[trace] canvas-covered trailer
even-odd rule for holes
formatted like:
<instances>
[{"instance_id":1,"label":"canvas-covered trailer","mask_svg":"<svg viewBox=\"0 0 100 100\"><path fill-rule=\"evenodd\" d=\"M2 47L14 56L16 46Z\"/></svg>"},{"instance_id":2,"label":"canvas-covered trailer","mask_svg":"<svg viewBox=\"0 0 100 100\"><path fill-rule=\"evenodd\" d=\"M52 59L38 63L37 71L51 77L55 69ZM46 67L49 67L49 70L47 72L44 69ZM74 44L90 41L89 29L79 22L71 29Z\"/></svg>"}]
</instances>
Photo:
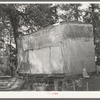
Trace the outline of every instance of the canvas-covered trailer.
<instances>
[{"instance_id":1,"label":"canvas-covered trailer","mask_svg":"<svg viewBox=\"0 0 100 100\"><path fill-rule=\"evenodd\" d=\"M95 55L93 39L93 29L92 25L88 24L76 23L62 23L58 25L53 25L51 26L34 33L27 35L21 36L23 37L18 38L17 43L18 41L18 69L19 73L38 74L66 74L70 75L77 74L82 74L83 67L84 68L86 68L87 72L94 72L95 70Z\"/></svg>"}]
</instances>

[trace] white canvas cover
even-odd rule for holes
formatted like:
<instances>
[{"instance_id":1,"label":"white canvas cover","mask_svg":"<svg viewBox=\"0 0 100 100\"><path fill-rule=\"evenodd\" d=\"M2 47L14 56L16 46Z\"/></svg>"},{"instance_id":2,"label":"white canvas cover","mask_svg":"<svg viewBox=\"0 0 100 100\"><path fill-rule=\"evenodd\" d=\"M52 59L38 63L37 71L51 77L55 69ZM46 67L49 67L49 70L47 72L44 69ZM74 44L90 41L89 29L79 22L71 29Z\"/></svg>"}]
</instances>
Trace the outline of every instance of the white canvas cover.
<instances>
[{"instance_id":1,"label":"white canvas cover","mask_svg":"<svg viewBox=\"0 0 100 100\"><path fill-rule=\"evenodd\" d=\"M53 46L55 47L51 47L51 61L52 73L63 73L63 62L62 51L60 46Z\"/></svg>"},{"instance_id":2,"label":"white canvas cover","mask_svg":"<svg viewBox=\"0 0 100 100\"><path fill-rule=\"evenodd\" d=\"M28 57L29 65L28 67L30 68L30 72L28 71L29 73L34 74L46 74L59 73L63 73L63 64L62 57L61 48L58 46L49 48L44 48L37 50L29 50L29 55ZM24 73L24 70L23 71Z\"/></svg>"},{"instance_id":3,"label":"white canvas cover","mask_svg":"<svg viewBox=\"0 0 100 100\"><path fill-rule=\"evenodd\" d=\"M53 28L48 28L35 33L29 35L23 36L21 42L22 40L22 46L24 51L32 49L38 49L48 47L53 46L61 40L61 37L58 31L58 27L51 27Z\"/></svg>"},{"instance_id":4,"label":"white canvas cover","mask_svg":"<svg viewBox=\"0 0 100 100\"><path fill-rule=\"evenodd\" d=\"M29 53L29 59L28 57L29 61L29 65L31 72L31 74L41 74L45 73L45 74L49 73L51 69L50 68L50 53L49 55L50 49L48 48L42 48L44 49L34 50L30 50Z\"/></svg>"},{"instance_id":5,"label":"white canvas cover","mask_svg":"<svg viewBox=\"0 0 100 100\"><path fill-rule=\"evenodd\" d=\"M72 74L82 74L83 67L84 68L86 68L88 72L92 72L95 71L95 55L94 51L95 53L94 49L93 40L92 38L89 38L87 42L85 39L86 38L78 38L80 39L76 39L72 40L73 39L68 39L64 41L64 52L65 56L64 54L65 68L65 73Z\"/></svg>"},{"instance_id":6,"label":"white canvas cover","mask_svg":"<svg viewBox=\"0 0 100 100\"><path fill-rule=\"evenodd\" d=\"M50 27L46 29L40 30L40 31L30 35L23 36L20 40L21 41L19 47L18 55L19 59L19 65L18 65L21 69L21 63L25 62L23 65L29 69L31 70L27 70L28 73L37 74L47 74L58 73L74 74L78 74L82 73L82 69L85 67L89 73L90 72L95 71L95 62L94 57L95 59L95 54L93 40L93 30L92 25L88 24L79 24L65 23L54 27ZM25 58L29 59L28 60L28 61L24 59ZM23 67L23 72L25 72L24 69ZM26 63L28 64L25 64Z\"/></svg>"}]
</instances>

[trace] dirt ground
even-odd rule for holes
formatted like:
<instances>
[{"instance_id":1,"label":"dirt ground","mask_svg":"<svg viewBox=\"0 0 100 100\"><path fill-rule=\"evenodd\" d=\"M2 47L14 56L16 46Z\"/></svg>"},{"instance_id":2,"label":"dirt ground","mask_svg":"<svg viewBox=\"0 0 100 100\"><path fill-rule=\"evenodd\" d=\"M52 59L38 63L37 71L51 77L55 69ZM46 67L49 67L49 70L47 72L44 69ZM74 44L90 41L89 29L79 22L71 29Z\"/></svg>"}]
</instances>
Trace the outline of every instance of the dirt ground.
<instances>
[{"instance_id":1,"label":"dirt ground","mask_svg":"<svg viewBox=\"0 0 100 100\"><path fill-rule=\"evenodd\" d=\"M100 91L100 74L96 74L94 75L90 76L92 77L86 78L81 78L74 80L74 83L68 84L68 85L66 88L65 86L63 90L62 88L62 84L59 84L58 89L58 91ZM15 82L14 80L15 80L15 78L11 79L12 78L7 79L9 78L6 79L6 77L4 80L0 79L0 91L4 91L2 90L6 91L7 89L7 91L11 90L18 91L31 91L29 90L34 91L55 91L55 89L53 85L49 86L51 85L45 86L35 87L31 89L27 84L28 88L23 87L25 88L19 88L23 86L23 82L20 80L19 82L19 78L18 80L17 78ZM8 88L7 85L10 85L8 83L10 82L12 84L13 81L16 83L13 84L15 85L12 85Z\"/></svg>"}]
</instances>

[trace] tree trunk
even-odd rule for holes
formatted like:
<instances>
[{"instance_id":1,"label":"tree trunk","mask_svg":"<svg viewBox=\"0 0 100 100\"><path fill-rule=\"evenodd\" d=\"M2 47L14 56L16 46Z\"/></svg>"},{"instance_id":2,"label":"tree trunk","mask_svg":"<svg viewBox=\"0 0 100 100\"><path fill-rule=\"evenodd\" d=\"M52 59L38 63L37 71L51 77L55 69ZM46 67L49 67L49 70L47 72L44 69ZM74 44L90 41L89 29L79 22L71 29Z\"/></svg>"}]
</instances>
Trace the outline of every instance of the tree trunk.
<instances>
[{"instance_id":1,"label":"tree trunk","mask_svg":"<svg viewBox=\"0 0 100 100\"><path fill-rule=\"evenodd\" d=\"M17 71L13 70L17 68L17 43L18 31L17 33L18 25L18 21L16 17L17 16L13 17L12 15L10 16L9 17L13 30L13 33L16 47L16 68L11 67L11 75L14 76L14 73Z\"/></svg>"},{"instance_id":2,"label":"tree trunk","mask_svg":"<svg viewBox=\"0 0 100 100\"><path fill-rule=\"evenodd\" d=\"M93 29L94 41L94 45L95 43L95 36L96 38L95 33L95 23L94 12L95 8L94 4L91 4L92 14L92 21Z\"/></svg>"}]
</instances>

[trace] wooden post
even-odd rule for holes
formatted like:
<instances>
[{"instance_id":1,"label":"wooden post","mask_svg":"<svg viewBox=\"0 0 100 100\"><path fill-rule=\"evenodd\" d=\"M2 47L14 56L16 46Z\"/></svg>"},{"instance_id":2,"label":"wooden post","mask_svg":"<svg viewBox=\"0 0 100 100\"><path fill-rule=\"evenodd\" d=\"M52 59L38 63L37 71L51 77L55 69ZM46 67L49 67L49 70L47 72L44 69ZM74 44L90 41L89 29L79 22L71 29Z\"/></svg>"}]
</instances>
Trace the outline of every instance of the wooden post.
<instances>
[{"instance_id":1,"label":"wooden post","mask_svg":"<svg viewBox=\"0 0 100 100\"><path fill-rule=\"evenodd\" d=\"M66 90L65 89L65 81L62 81L62 91Z\"/></svg>"},{"instance_id":2,"label":"wooden post","mask_svg":"<svg viewBox=\"0 0 100 100\"><path fill-rule=\"evenodd\" d=\"M86 84L86 91L89 91L89 78L85 78Z\"/></svg>"},{"instance_id":3,"label":"wooden post","mask_svg":"<svg viewBox=\"0 0 100 100\"><path fill-rule=\"evenodd\" d=\"M57 91L58 91L58 80L54 80L54 90Z\"/></svg>"},{"instance_id":4,"label":"wooden post","mask_svg":"<svg viewBox=\"0 0 100 100\"><path fill-rule=\"evenodd\" d=\"M73 82L73 90L76 91L75 84L75 82Z\"/></svg>"},{"instance_id":5,"label":"wooden post","mask_svg":"<svg viewBox=\"0 0 100 100\"><path fill-rule=\"evenodd\" d=\"M89 85L87 81L86 83L87 91L89 91Z\"/></svg>"},{"instance_id":6,"label":"wooden post","mask_svg":"<svg viewBox=\"0 0 100 100\"><path fill-rule=\"evenodd\" d=\"M62 81L62 91L68 90L68 86L69 86L67 82L68 81Z\"/></svg>"}]
</instances>

